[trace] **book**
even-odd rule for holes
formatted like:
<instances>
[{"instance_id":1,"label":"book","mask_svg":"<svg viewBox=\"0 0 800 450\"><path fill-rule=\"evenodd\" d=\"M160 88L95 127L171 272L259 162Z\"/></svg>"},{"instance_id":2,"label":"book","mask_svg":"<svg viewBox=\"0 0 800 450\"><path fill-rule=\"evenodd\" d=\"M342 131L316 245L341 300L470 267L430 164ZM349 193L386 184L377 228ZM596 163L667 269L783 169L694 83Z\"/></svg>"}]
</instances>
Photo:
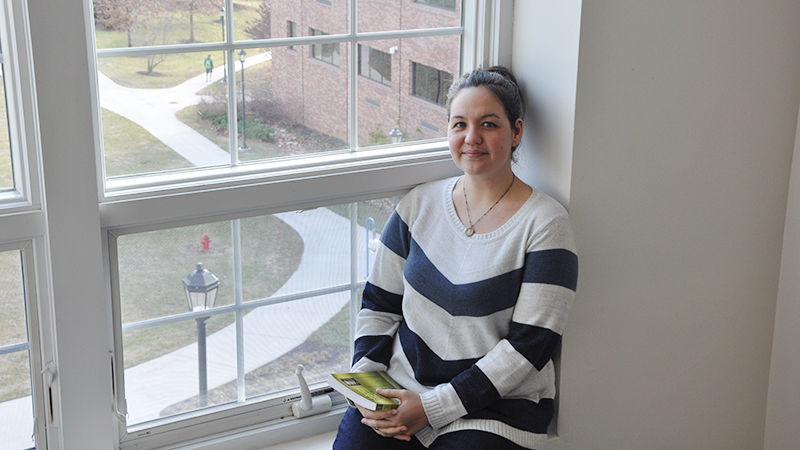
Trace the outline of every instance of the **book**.
<instances>
[{"instance_id":1,"label":"book","mask_svg":"<svg viewBox=\"0 0 800 450\"><path fill-rule=\"evenodd\" d=\"M373 372L337 373L329 374L328 382L330 387L343 395L350 401L356 404L371 410L376 411L393 409L399 407L399 400L382 396L375 392L376 389L403 389L403 387L394 380L384 371L377 371Z\"/></svg>"}]
</instances>

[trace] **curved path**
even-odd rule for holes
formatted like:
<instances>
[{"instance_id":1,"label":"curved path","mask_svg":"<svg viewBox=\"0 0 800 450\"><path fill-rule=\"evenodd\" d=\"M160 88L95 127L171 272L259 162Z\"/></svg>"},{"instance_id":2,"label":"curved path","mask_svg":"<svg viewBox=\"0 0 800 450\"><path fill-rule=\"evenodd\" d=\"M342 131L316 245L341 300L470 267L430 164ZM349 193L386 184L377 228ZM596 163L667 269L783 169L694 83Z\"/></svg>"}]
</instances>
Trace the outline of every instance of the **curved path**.
<instances>
[{"instance_id":1,"label":"curved path","mask_svg":"<svg viewBox=\"0 0 800 450\"><path fill-rule=\"evenodd\" d=\"M245 372L251 371L279 357L302 343L315 331L349 303L350 295L348 291L262 307L247 313L243 319ZM350 283L350 220L323 208L318 209L285 213L275 215L299 232L304 244L303 255L296 271L274 295L288 294ZM137 423L158 418L164 408L197 395L197 345L193 344L126 370L125 381L129 423ZM234 323L207 337L208 390L236 379L236 333ZM365 228L359 227L358 245L359 265L357 273L363 274L365 269Z\"/></svg>"},{"instance_id":2,"label":"curved path","mask_svg":"<svg viewBox=\"0 0 800 450\"><path fill-rule=\"evenodd\" d=\"M98 71L98 80L101 106L136 123L190 162L194 165L200 167L229 164L231 159L228 151L221 148L197 131L180 121L175 114L179 110L199 103L203 96L195 93L206 86L222 79L225 67L213 69L211 81L205 81L205 72L174 87L159 89L144 89L123 87ZM267 52L249 57L245 62L245 68L271 59L271 53ZM241 64L236 64L237 70L241 69Z\"/></svg>"},{"instance_id":3,"label":"curved path","mask_svg":"<svg viewBox=\"0 0 800 450\"><path fill-rule=\"evenodd\" d=\"M212 81L206 82L204 73L172 88L160 89L137 89L120 86L104 75L98 74L101 106L137 123L196 166L228 164L231 158L227 152L175 117L178 110L198 103L202 97L195 93L205 86L222 78L224 66L213 70ZM349 291L258 308L245 315L243 320L245 372L249 372L279 357L299 345L347 304L350 298ZM304 243L304 249L298 269L274 295L279 295L316 289L348 283L350 276L350 221L324 208L286 213L276 215L299 233ZM197 343L125 370L125 385L129 424L156 419L164 408L197 395ZM208 390L236 379L235 324L207 336ZM31 396L0 403L0 429L19 432L0 443L0 448L7 444L24 446L29 444L27 431L33 428ZM365 271L365 229L359 226L357 239L359 260L358 275ZM269 60L272 55L265 53L247 58L246 67Z\"/></svg>"}]
</instances>

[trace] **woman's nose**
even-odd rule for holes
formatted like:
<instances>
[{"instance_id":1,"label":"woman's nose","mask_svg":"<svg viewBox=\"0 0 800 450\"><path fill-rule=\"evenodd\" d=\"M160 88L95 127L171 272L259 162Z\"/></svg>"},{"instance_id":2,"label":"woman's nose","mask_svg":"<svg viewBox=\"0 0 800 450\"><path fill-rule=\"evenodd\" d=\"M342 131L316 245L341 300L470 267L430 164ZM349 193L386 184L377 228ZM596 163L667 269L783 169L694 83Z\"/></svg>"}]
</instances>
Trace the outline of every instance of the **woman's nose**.
<instances>
[{"instance_id":1,"label":"woman's nose","mask_svg":"<svg viewBox=\"0 0 800 450\"><path fill-rule=\"evenodd\" d=\"M482 139L478 129L474 127L469 127L464 141L468 144L476 145L481 143Z\"/></svg>"}]
</instances>

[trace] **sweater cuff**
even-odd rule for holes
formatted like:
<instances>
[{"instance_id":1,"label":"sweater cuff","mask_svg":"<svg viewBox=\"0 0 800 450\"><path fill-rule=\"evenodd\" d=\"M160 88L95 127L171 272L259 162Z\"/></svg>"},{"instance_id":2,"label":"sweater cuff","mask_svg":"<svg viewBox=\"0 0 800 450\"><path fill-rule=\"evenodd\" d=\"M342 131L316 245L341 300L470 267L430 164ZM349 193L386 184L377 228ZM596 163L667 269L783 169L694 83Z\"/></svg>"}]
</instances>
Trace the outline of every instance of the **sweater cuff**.
<instances>
[{"instance_id":1,"label":"sweater cuff","mask_svg":"<svg viewBox=\"0 0 800 450\"><path fill-rule=\"evenodd\" d=\"M432 428L437 429L441 428L463 416L467 413L452 385L448 383L440 385L433 389L420 394L420 398L429 423Z\"/></svg>"}]
</instances>

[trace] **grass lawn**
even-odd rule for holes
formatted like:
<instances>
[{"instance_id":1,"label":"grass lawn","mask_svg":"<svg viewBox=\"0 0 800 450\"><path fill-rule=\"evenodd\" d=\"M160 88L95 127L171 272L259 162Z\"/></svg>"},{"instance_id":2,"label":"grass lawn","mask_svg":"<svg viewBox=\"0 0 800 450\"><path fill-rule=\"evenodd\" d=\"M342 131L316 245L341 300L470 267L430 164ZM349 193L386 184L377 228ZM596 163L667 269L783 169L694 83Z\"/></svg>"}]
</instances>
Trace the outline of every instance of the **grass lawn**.
<instances>
[{"instance_id":1,"label":"grass lawn","mask_svg":"<svg viewBox=\"0 0 800 450\"><path fill-rule=\"evenodd\" d=\"M208 52L195 52L175 54L160 55L163 59L151 73L147 73L147 57L128 57L98 58L98 70L122 86L138 88L165 88L174 86L204 72L203 60ZM133 32L133 46L187 43L189 39L189 12L173 12L163 16L166 24L164 35L156 39L146 37L144 32ZM219 42L223 36L217 8L207 12L194 14L194 34L195 42ZM234 40L250 39L245 32L246 24L256 19L258 2L234 2ZM116 30L105 30L99 27L95 31L96 45L98 49L127 47L127 32ZM222 52L216 52L211 54L216 66L223 66L224 58Z\"/></svg>"},{"instance_id":2,"label":"grass lawn","mask_svg":"<svg viewBox=\"0 0 800 450\"><path fill-rule=\"evenodd\" d=\"M231 222L225 221L123 236L118 240L119 254L121 305L123 323L187 312L187 305L181 281L200 261L221 280L216 304L220 306L233 303L233 282ZM239 220L241 224L243 295L245 301L266 297L275 292L296 270L303 252L303 243L299 235L282 221L270 215ZM125 351L125 367L131 367L196 341L196 328L194 319L175 324L126 333L123 338ZM207 330L209 334L233 322L233 314L212 317L207 323ZM211 240L210 250L202 251L201 239L206 232Z\"/></svg>"},{"instance_id":3,"label":"grass lawn","mask_svg":"<svg viewBox=\"0 0 800 450\"><path fill-rule=\"evenodd\" d=\"M265 120L258 113L259 108L269 114L281 115L270 109L277 106L270 103L271 97L271 80L272 60L246 68L246 93L248 100L246 107L247 141L248 150L240 153L240 161L254 161L272 158L347 148L346 142L323 134L298 124L286 123L276 120ZM177 118L223 148L227 149L229 145L227 125L227 106L223 100L226 88L223 83L215 83L202 89L200 93L217 102L209 106L196 105L185 108L177 112ZM267 129L273 130L273 134L267 139L258 139L259 132ZM241 80L241 72L237 72L236 80L239 87ZM241 145L241 126L239 126L239 141ZM215 127L214 121L218 121L220 125ZM203 113L211 115L204 118Z\"/></svg>"},{"instance_id":4,"label":"grass lawn","mask_svg":"<svg viewBox=\"0 0 800 450\"><path fill-rule=\"evenodd\" d=\"M157 139L143 128L135 123L104 108L102 114L105 163L108 177L131 174L137 174L174 169L194 167L191 163Z\"/></svg>"},{"instance_id":5,"label":"grass lawn","mask_svg":"<svg viewBox=\"0 0 800 450\"><path fill-rule=\"evenodd\" d=\"M0 291L0 346L20 343L27 341L27 334L25 321L26 317L24 306L24 294L22 280L21 260L19 251L0 252L0 283L3 287ZM26 351L22 351L0 356L0 402L22 397L30 394L30 382L28 360L28 355Z\"/></svg>"}]
</instances>

